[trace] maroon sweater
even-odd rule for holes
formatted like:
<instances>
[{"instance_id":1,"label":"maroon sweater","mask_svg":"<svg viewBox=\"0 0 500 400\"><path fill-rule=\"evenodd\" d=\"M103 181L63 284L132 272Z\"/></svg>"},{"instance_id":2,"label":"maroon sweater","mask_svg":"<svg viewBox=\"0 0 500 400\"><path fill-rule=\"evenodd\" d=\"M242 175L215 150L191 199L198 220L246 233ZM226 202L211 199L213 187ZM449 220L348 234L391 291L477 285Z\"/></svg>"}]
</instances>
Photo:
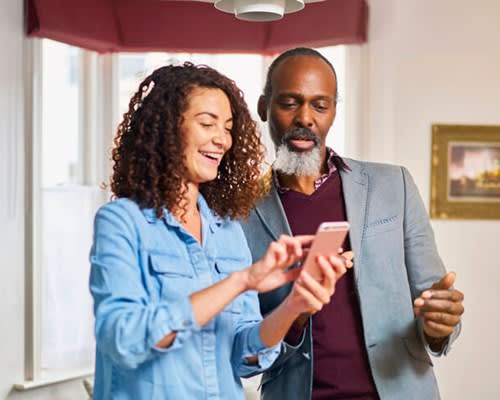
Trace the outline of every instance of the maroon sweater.
<instances>
[{"instance_id":1,"label":"maroon sweater","mask_svg":"<svg viewBox=\"0 0 500 400\"><path fill-rule=\"evenodd\" d=\"M378 398L371 374L365 349L359 305L354 285L353 272L351 268L336 284L335 292L329 304L325 305L322 310L312 317L313 357L313 385L312 400L346 399L373 400ZM322 221L346 221L346 215L339 173L335 171L312 195L307 195L291 190L279 194L293 234L314 234ZM293 327L286 338L293 342L297 332ZM350 240L346 239L344 250L350 250Z\"/></svg>"}]
</instances>

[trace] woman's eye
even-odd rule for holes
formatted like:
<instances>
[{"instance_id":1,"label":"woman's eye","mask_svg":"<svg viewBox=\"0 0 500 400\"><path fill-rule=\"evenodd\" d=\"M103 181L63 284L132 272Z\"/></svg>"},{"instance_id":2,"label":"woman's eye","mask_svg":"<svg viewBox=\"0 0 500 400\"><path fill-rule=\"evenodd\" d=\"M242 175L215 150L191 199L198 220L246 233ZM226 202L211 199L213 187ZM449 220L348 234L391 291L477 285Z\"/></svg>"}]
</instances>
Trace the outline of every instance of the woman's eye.
<instances>
[{"instance_id":1,"label":"woman's eye","mask_svg":"<svg viewBox=\"0 0 500 400\"><path fill-rule=\"evenodd\" d=\"M200 123L201 125L202 126L206 128L208 128L212 126L213 126L213 124L207 123Z\"/></svg>"}]
</instances>

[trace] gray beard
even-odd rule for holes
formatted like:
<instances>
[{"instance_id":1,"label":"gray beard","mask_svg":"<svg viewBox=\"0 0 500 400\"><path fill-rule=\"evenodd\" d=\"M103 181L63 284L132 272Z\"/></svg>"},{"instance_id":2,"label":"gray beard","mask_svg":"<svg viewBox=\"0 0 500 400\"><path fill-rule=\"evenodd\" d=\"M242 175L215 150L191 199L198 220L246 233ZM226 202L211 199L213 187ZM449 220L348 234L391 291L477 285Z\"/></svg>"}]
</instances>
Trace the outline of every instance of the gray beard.
<instances>
[{"instance_id":1,"label":"gray beard","mask_svg":"<svg viewBox=\"0 0 500 400\"><path fill-rule=\"evenodd\" d=\"M278 148L276 154L276 158L273 164L273 167L275 171L288 175L309 176L319 174L321 163L320 148L315 146L312 150L304 152L295 152L290 150L286 144L281 144Z\"/></svg>"}]
</instances>

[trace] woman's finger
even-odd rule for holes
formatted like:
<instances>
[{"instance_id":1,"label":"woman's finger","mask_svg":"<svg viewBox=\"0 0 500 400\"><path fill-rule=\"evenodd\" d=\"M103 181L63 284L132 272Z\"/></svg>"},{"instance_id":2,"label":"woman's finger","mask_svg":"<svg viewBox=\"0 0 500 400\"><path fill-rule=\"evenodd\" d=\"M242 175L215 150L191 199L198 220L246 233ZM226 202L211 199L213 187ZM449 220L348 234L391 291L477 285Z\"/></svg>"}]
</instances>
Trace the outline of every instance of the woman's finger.
<instances>
[{"instance_id":1,"label":"woman's finger","mask_svg":"<svg viewBox=\"0 0 500 400\"><path fill-rule=\"evenodd\" d=\"M322 256L318 256L317 261L316 261L321 271L323 278L321 282L322 285L327 291L331 296L334 292L336 280L336 275L333 269L331 264L326 257Z\"/></svg>"}]
</instances>

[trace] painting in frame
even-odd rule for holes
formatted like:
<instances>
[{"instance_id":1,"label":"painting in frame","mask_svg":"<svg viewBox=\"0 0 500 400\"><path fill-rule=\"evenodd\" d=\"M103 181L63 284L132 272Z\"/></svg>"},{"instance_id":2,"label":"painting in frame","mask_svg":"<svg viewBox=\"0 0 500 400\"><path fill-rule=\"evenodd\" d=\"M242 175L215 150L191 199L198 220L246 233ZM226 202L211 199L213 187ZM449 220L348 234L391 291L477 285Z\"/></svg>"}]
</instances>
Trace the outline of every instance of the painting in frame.
<instances>
[{"instance_id":1,"label":"painting in frame","mask_svg":"<svg viewBox=\"0 0 500 400\"><path fill-rule=\"evenodd\" d=\"M456 125L434 124L432 128L431 202L430 207L431 218L444 219L500 219L500 126L472 125Z\"/></svg>"}]
</instances>

